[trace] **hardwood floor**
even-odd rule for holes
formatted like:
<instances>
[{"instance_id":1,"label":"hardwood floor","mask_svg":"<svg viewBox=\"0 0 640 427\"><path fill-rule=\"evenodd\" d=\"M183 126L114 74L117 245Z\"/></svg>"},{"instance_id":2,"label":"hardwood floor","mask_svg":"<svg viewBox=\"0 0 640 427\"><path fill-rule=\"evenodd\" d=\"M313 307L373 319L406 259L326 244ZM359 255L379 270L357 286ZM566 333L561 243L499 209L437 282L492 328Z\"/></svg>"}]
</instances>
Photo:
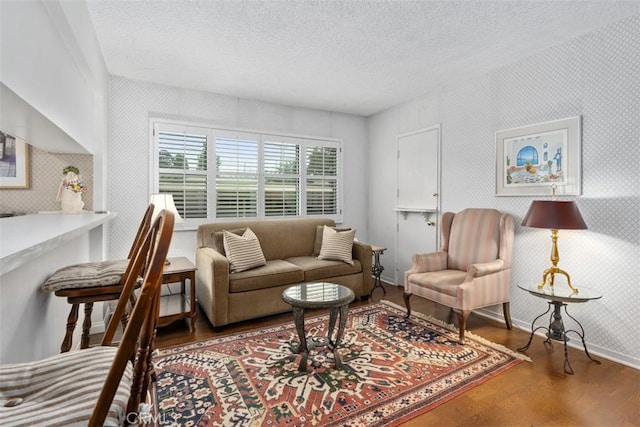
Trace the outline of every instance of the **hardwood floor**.
<instances>
[{"instance_id":1,"label":"hardwood floor","mask_svg":"<svg viewBox=\"0 0 640 427\"><path fill-rule=\"evenodd\" d=\"M536 336L527 353L533 363L525 362L497 376L425 414L409 421L404 426L587 426L640 426L640 371L592 355L602 361L601 365L591 362L581 350L569 348L569 359L576 375L566 375L563 369L564 356L562 343L554 342L551 350L544 347L542 338ZM190 332L186 321L179 321L158 330L155 347L160 348L271 325L292 320L292 314L288 313L228 326L216 333L204 315L199 313L195 333ZM472 314L468 322L468 331L514 350L526 344L530 333L520 330L507 330L504 324ZM443 320L448 320L449 309L415 296L411 299L412 311L428 314ZM351 306L366 304L384 299L403 305L402 288L386 285L386 296L378 289L371 300L364 302L357 300Z\"/></svg>"}]
</instances>

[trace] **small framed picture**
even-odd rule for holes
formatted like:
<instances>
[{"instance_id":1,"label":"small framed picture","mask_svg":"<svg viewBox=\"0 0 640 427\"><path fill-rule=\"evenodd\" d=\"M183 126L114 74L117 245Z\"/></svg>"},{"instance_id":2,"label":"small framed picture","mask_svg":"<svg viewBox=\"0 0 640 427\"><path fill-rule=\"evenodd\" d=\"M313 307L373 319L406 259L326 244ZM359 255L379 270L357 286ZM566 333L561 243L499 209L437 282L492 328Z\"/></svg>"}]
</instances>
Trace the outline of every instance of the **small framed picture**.
<instances>
[{"instance_id":1,"label":"small framed picture","mask_svg":"<svg viewBox=\"0 0 640 427\"><path fill-rule=\"evenodd\" d=\"M581 195L581 116L564 119L496 132L496 196L529 196L552 195L551 187L555 186L557 195Z\"/></svg>"},{"instance_id":2,"label":"small framed picture","mask_svg":"<svg viewBox=\"0 0 640 427\"><path fill-rule=\"evenodd\" d=\"M29 145L23 140L0 131L0 189L28 189L30 186L30 154Z\"/></svg>"}]
</instances>

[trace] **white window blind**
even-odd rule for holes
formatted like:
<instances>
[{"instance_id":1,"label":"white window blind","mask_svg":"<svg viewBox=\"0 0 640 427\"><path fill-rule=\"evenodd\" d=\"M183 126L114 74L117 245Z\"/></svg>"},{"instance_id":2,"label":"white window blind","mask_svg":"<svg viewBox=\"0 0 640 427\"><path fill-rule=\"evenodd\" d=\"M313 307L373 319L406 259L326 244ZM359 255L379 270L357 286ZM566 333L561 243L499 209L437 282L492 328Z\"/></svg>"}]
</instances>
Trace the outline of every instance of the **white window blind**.
<instances>
[{"instance_id":1,"label":"white window blind","mask_svg":"<svg viewBox=\"0 0 640 427\"><path fill-rule=\"evenodd\" d=\"M196 218L207 218L207 135L194 133L159 130L156 134L158 149L158 192L172 194L177 208L183 219Z\"/></svg>"},{"instance_id":2,"label":"white window blind","mask_svg":"<svg viewBox=\"0 0 640 427\"><path fill-rule=\"evenodd\" d=\"M258 213L258 141L249 139L216 137L215 151L217 168L216 179L216 218L224 218L257 217Z\"/></svg>"},{"instance_id":3,"label":"white window blind","mask_svg":"<svg viewBox=\"0 0 640 427\"><path fill-rule=\"evenodd\" d=\"M152 175L151 192L172 193L181 216L186 219L217 219L321 216L331 218L338 222L342 221L341 200L341 142L337 140L246 132L224 129L209 128L186 123L168 122L152 119L155 167Z\"/></svg>"},{"instance_id":4,"label":"white window blind","mask_svg":"<svg viewBox=\"0 0 640 427\"><path fill-rule=\"evenodd\" d=\"M319 146L308 146L306 149L306 211L307 215L334 215L338 213L338 147Z\"/></svg>"},{"instance_id":5,"label":"white window blind","mask_svg":"<svg viewBox=\"0 0 640 427\"><path fill-rule=\"evenodd\" d=\"M265 207L264 212L265 216L298 216L300 205L300 148L299 144L287 142L266 140L264 144L264 193Z\"/></svg>"}]
</instances>

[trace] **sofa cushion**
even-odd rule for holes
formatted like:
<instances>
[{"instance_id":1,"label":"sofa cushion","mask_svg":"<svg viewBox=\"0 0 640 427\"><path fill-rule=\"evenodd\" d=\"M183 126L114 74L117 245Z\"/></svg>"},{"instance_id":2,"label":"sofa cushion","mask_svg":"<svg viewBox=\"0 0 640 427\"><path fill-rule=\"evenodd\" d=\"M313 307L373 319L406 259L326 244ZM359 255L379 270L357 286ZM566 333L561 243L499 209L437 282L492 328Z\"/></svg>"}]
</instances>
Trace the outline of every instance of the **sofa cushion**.
<instances>
[{"instance_id":1,"label":"sofa cushion","mask_svg":"<svg viewBox=\"0 0 640 427\"><path fill-rule=\"evenodd\" d=\"M324 226L319 224L316 228L315 240L314 245L314 249L312 255L313 257L317 257L320 253L322 245ZM350 228L329 227L339 232L345 231L349 231L352 229Z\"/></svg>"},{"instance_id":2,"label":"sofa cushion","mask_svg":"<svg viewBox=\"0 0 640 427\"><path fill-rule=\"evenodd\" d=\"M240 272L251 269L256 267L265 265L266 261L259 243L258 239L248 227L242 236L238 236L225 230L224 231L223 241L231 272Z\"/></svg>"},{"instance_id":3,"label":"sofa cushion","mask_svg":"<svg viewBox=\"0 0 640 427\"><path fill-rule=\"evenodd\" d=\"M237 273L231 273L229 276L229 291L233 293L268 288L283 285L304 282L304 273L301 268L289 262L282 260L270 260L263 266Z\"/></svg>"},{"instance_id":4,"label":"sofa cushion","mask_svg":"<svg viewBox=\"0 0 640 427\"><path fill-rule=\"evenodd\" d=\"M248 219L241 221L208 223L198 226L197 237L198 247L214 247L212 239L215 232L247 227L251 228L258 238L264 255L267 260L282 260L291 257L303 255L307 256L313 253L317 225L328 225L335 226L335 222L329 218L311 218L269 219L268 220Z\"/></svg>"},{"instance_id":5,"label":"sofa cushion","mask_svg":"<svg viewBox=\"0 0 640 427\"><path fill-rule=\"evenodd\" d=\"M352 274L356 274L362 272L362 266L359 260L354 260L354 264L351 265L341 261L331 260L324 260L309 256L304 256L300 257L295 257L285 260L297 266L304 271L304 281L308 282L321 280L327 278Z\"/></svg>"},{"instance_id":6,"label":"sofa cushion","mask_svg":"<svg viewBox=\"0 0 640 427\"><path fill-rule=\"evenodd\" d=\"M355 234L355 230L339 232L330 227L324 226L322 245L318 258L326 260L338 260L353 265L352 255L353 241Z\"/></svg>"},{"instance_id":7,"label":"sofa cushion","mask_svg":"<svg viewBox=\"0 0 640 427\"><path fill-rule=\"evenodd\" d=\"M224 256L226 256L224 245L224 230L221 231L213 232L212 235L213 248L218 252ZM246 228L234 228L236 229L225 230L231 233L241 236L245 233Z\"/></svg>"}]
</instances>

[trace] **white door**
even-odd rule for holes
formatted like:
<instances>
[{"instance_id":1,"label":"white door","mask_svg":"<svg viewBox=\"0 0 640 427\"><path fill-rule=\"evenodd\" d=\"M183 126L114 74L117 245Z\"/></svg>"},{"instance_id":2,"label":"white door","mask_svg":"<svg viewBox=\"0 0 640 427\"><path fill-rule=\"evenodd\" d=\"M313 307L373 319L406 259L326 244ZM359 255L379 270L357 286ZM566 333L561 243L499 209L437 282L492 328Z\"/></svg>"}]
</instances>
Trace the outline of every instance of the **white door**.
<instances>
[{"instance_id":1,"label":"white door","mask_svg":"<svg viewBox=\"0 0 640 427\"><path fill-rule=\"evenodd\" d=\"M439 210L440 166L439 158L440 134L440 125L431 127L399 136L397 143L398 152L397 161L397 222L395 272L395 283L402 284L404 280L404 274L411 266L411 258L414 253L425 253L437 250Z\"/></svg>"}]
</instances>

